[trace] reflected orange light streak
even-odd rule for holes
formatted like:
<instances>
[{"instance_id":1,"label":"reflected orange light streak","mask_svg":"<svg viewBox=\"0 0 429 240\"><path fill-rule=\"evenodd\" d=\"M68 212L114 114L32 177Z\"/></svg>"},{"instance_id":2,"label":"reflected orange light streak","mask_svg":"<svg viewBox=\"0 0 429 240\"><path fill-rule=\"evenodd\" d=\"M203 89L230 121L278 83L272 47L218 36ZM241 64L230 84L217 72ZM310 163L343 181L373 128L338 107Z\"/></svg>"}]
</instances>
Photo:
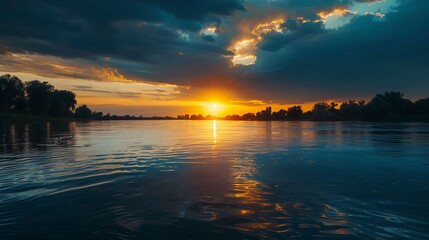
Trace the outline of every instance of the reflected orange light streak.
<instances>
[{"instance_id":1,"label":"reflected orange light streak","mask_svg":"<svg viewBox=\"0 0 429 240\"><path fill-rule=\"evenodd\" d=\"M240 208L234 209L230 212L223 209L216 209L210 213L213 216L210 221L216 220L221 217L235 216L248 218L254 220L236 223L232 225L222 226L248 233L256 233L260 236L268 236L273 233L282 234L288 232L299 231L303 229L320 229L319 223L315 224L300 224L296 225L290 222L291 217L298 213L304 215L313 214L317 217L317 211L320 211L319 220L321 224L338 228L331 231L329 230L323 233L336 235L351 234L347 228L349 215L329 205L325 204L319 209L315 209L304 202L295 201L285 202L279 202L273 201L271 190L272 186L266 185L258 179L258 165L251 154L246 157L234 158L226 162L222 161L223 170L229 172L231 180L230 186L225 186L221 189L232 189L224 195L233 200ZM230 133L229 126L234 126L221 121L213 121L213 133ZM222 143L242 145L248 138L239 138L235 142L220 142L216 149L224 147ZM267 129L262 131L271 139L271 127L267 127ZM218 127L217 123L221 124ZM289 219L286 221L282 220Z\"/></svg>"},{"instance_id":2,"label":"reflected orange light streak","mask_svg":"<svg viewBox=\"0 0 429 240\"><path fill-rule=\"evenodd\" d=\"M213 120L213 143L216 144L217 142L217 120Z\"/></svg>"}]
</instances>

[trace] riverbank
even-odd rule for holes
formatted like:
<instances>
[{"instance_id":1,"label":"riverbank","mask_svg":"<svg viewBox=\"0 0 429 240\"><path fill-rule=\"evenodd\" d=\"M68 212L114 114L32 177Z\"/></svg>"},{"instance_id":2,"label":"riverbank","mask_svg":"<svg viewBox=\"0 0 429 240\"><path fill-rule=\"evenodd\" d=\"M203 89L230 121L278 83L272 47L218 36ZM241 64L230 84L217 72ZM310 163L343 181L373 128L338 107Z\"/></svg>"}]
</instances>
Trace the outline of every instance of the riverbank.
<instances>
[{"instance_id":1,"label":"riverbank","mask_svg":"<svg viewBox=\"0 0 429 240\"><path fill-rule=\"evenodd\" d=\"M320 122L429 122L429 118L425 116L405 116L401 118L396 118L381 120L364 120L360 119L352 120L337 119L333 120L317 120L308 118L304 118L296 120L288 119L230 119L226 117L214 118L192 119L188 119L168 117L137 117L117 116L113 116L108 118L92 119L87 119L69 118L61 117L63 118L48 116L40 116L28 114L16 113L10 113L0 112L0 122L13 123L22 123L45 122L57 122L80 121L108 121L141 120L181 120L202 121L213 120L236 121L272 121L276 122L280 121L285 122L297 122L301 121Z\"/></svg>"}]
</instances>

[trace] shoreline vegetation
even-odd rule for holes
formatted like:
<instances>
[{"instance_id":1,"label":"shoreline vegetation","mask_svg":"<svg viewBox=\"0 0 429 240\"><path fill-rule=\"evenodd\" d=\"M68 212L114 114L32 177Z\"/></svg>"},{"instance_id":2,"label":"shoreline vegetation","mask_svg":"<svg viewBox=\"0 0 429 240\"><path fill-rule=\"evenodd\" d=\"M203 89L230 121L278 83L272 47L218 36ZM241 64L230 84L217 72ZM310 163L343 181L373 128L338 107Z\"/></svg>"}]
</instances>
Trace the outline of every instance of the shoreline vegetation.
<instances>
[{"instance_id":1,"label":"shoreline vegetation","mask_svg":"<svg viewBox=\"0 0 429 240\"><path fill-rule=\"evenodd\" d=\"M18 77L7 74L0 77L0 120L15 122L48 121L98 120L231 120L254 121L366 121L429 121L429 98L421 99L414 102L403 97L403 93L397 92L386 92L382 94L378 94L369 101L360 101L350 100L341 104L333 102L329 103L323 102L316 103L310 111L304 112L301 106L297 105L284 110L274 111L269 107L256 113L248 113L241 115L234 114L221 117L198 114L186 114L175 117L149 117L126 115L120 116L91 110L86 104L77 107L76 94L67 90L59 90L49 83L36 80L22 82Z\"/></svg>"}]
</instances>

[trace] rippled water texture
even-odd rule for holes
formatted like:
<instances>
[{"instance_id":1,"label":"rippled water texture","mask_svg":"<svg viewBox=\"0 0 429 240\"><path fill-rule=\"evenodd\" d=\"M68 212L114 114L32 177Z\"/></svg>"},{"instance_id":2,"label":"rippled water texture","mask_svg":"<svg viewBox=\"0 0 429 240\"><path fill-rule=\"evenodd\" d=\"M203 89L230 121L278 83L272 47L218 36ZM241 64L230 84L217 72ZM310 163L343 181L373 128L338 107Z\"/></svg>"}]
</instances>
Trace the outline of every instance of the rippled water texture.
<instances>
[{"instance_id":1,"label":"rippled water texture","mask_svg":"<svg viewBox=\"0 0 429 240\"><path fill-rule=\"evenodd\" d=\"M335 123L289 122L191 121L105 121L101 122L22 125L0 125L0 239L207 239L319 239L429 239L429 123Z\"/></svg>"}]
</instances>

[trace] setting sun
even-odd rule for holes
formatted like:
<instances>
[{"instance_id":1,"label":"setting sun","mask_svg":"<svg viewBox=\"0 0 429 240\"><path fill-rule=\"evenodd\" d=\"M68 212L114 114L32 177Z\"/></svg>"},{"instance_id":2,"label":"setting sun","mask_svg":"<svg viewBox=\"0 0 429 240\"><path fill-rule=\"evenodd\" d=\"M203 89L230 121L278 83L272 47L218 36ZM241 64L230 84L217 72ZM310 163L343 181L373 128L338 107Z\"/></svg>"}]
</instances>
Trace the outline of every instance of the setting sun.
<instances>
[{"instance_id":1,"label":"setting sun","mask_svg":"<svg viewBox=\"0 0 429 240\"><path fill-rule=\"evenodd\" d=\"M205 106L205 111L207 115L218 116L223 115L224 113L225 107L226 106L217 102L208 102L204 104Z\"/></svg>"}]
</instances>

